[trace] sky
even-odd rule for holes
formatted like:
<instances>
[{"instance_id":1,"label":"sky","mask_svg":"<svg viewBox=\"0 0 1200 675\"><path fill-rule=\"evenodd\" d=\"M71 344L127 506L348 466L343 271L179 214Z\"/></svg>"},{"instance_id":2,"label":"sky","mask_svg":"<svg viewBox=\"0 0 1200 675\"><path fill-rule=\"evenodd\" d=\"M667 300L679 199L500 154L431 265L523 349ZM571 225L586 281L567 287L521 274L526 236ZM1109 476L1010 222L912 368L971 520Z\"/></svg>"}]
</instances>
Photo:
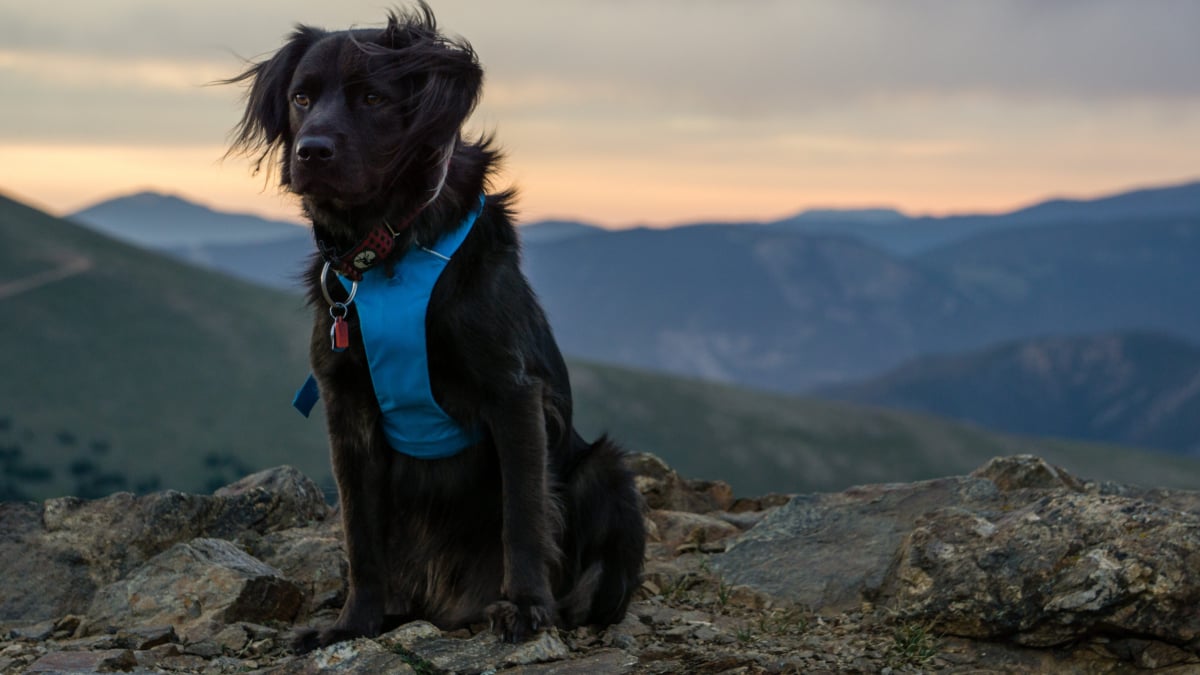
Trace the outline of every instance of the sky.
<instances>
[{"instance_id":1,"label":"sky","mask_svg":"<svg viewBox=\"0 0 1200 675\"><path fill-rule=\"evenodd\" d=\"M770 220L808 208L895 207L915 215L1009 210L1052 196L1094 197L1127 189L1200 180L1200 3L1193 0L552 0L430 0L444 31L464 36L476 47L487 74L483 98L467 129L494 132L508 157L499 184L519 187L521 219L570 218L611 226L663 226L698 220ZM295 200L251 172L245 159L223 159L229 130L241 115L241 88L209 85L272 53L296 22L333 29L381 25L389 4L354 0L208 0L201 2L130 0L0 0L0 191L55 213L68 213L100 200L146 188L171 193L220 209L298 219Z\"/></svg>"}]
</instances>

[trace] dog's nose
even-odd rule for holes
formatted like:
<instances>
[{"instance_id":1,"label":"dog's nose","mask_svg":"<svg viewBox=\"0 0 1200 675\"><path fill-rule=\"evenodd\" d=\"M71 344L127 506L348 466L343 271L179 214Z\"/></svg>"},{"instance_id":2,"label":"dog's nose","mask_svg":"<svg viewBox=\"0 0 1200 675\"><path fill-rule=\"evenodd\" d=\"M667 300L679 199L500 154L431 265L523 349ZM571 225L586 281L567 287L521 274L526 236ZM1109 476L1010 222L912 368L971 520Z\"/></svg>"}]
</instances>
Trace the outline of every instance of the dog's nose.
<instances>
[{"instance_id":1,"label":"dog's nose","mask_svg":"<svg viewBox=\"0 0 1200 675\"><path fill-rule=\"evenodd\" d=\"M301 162L322 163L328 162L334 158L334 144L331 138L324 136L305 136L298 141L295 151L297 157Z\"/></svg>"}]
</instances>

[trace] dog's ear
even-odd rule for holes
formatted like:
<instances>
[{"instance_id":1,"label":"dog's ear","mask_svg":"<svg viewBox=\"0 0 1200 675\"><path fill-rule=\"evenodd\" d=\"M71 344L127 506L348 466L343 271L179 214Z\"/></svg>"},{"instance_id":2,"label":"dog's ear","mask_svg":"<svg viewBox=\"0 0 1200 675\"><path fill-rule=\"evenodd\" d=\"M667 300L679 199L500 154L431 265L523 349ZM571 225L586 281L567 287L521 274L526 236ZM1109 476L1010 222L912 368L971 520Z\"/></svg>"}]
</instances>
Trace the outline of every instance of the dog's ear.
<instances>
[{"instance_id":1,"label":"dog's ear","mask_svg":"<svg viewBox=\"0 0 1200 675\"><path fill-rule=\"evenodd\" d=\"M411 129L412 136L436 147L441 147L459 132L460 128L477 104L482 89L483 72L475 54L468 43L460 42L441 44L416 98Z\"/></svg>"},{"instance_id":2,"label":"dog's ear","mask_svg":"<svg viewBox=\"0 0 1200 675\"><path fill-rule=\"evenodd\" d=\"M249 82L250 86L245 98L246 107L242 117L232 134L231 153L240 151L251 154L261 151L255 162L255 173L259 171L263 162L276 148L284 145L289 139L289 114L288 89L294 72L300 60L310 47L326 33L322 30L306 26L297 26L285 44L269 59L254 64L242 73L220 83L229 84Z\"/></svg>"},{"instance_id":3,"label":"dog's ear","mask_svg":"<svg viewBox=\"0 0 1200 675\"><path fill-rule=\"evenodd\" d=\"M454 136L476 105L483 84L483 70L471 45L464 39L440 34L433 12L425 2L419 1L415 9L403 12L391 11L387 24L373 44L363 46L366 53L384 57L388 65L381 69L398 79L414 78L408 122L408 141L412 143L441 148Z\"/></svg>"}]
</instances>

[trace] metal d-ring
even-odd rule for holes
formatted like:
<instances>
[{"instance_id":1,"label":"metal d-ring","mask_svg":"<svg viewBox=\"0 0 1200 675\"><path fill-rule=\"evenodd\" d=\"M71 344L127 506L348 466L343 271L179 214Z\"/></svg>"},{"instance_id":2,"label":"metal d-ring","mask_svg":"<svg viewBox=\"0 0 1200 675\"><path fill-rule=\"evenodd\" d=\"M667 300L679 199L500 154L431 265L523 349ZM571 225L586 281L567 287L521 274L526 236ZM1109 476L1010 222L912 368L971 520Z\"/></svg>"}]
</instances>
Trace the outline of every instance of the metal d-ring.
<instances>
[{"instance_id":1,"label":"metal d-ring","mask_svg":"<svg viewBox=\"0 0 1200 675\"><path fill-rule=\"evenodd\" d=\"M344 308L353 302L358 286L358 281L353 281L349 292L349 296L345 301L339 302L334 300L329 292L327 282L327 276L332 264L326 260L320 276L320 284L323 295L325 299L332 309L335 305L340 305Z\"/></svg>"}]
</instances>

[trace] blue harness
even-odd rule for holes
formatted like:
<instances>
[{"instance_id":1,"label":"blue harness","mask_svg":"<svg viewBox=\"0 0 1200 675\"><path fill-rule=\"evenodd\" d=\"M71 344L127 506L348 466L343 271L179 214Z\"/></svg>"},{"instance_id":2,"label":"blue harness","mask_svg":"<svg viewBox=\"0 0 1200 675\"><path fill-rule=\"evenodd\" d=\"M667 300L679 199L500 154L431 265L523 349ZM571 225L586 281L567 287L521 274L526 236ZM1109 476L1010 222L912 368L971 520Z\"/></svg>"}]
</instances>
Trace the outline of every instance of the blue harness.
<instances>
[{"instance_id":1,"label":"blue harness","mask_svg":"<svg viewBox=\"0 0 1200 675\"><path fill-rule=\"evenodd\" d=\"M393 449L416 458L434 459L452 456L481 440L480 430L465 428L449 416L434 400L429 378L425 323L429 301L434 286L450 259L468 235L483 206L482 196L478 207L473 210L456 229L446 234L429 248L417 246L410 248L395 266L392 278L378 266L364 272L354 301L375 394L380 406L386 439ZM311 373L292 403L306 418L320 396L315 377ZM350 280L337 277L349 292Z\"/></svg>"}]
</instances>

